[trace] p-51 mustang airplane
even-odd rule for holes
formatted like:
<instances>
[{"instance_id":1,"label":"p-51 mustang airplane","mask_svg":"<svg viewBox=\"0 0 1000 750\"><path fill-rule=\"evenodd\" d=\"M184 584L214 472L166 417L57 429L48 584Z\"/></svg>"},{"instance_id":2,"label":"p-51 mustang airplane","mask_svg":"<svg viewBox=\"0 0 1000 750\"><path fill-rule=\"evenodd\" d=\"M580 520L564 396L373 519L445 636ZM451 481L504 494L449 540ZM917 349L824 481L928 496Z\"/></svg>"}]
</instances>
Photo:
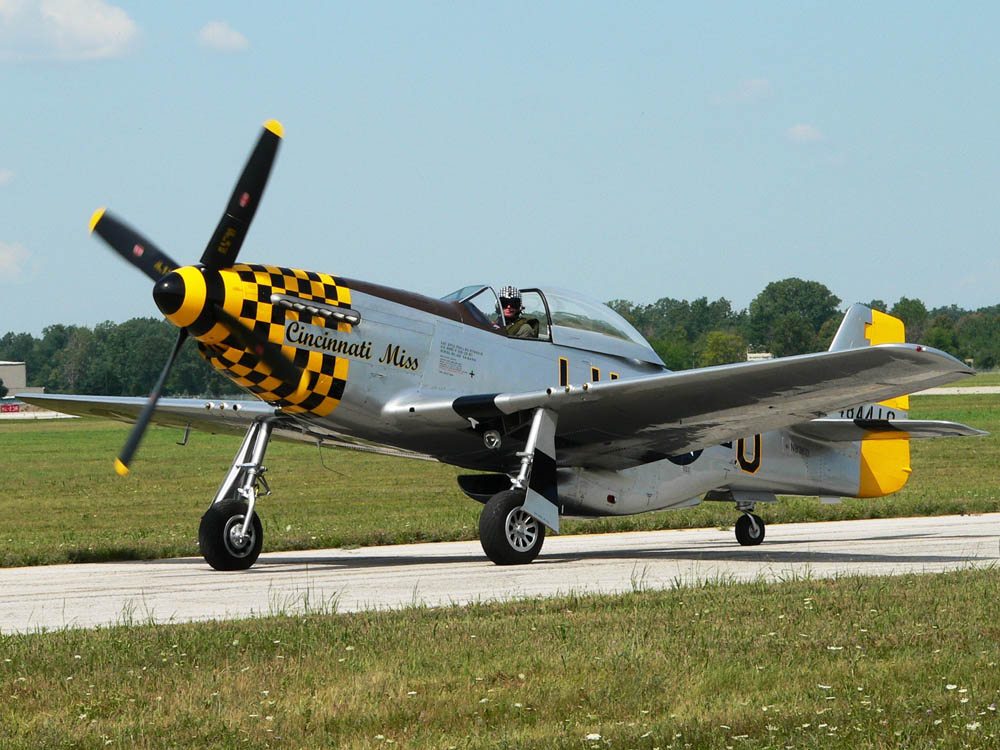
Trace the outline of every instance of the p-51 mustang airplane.
<instances>
[{"instance_id":1,"label":"p-51 mustang airplane","mask_svg":"<svg viewBox=\"0 0 1000 750\"><path fill-rule=\"evenodd\" d=\"M828 352L670 373L644 338L612 309L571 292L543 287L521 291L521 316L532 323L511 335L493 287L474 284L439 299L339 276L236 261L283 135L279 123L268 121L199 264L180 266L147 239L102 209L93 215L90 229L154 281L153 297L161 312L180 329L176 344L149 399L27 394L21 399L63 412L136 422L115 466L124 475L149 422L211 431L246 430L242 445L199 527L199 546L208 564L219 570L249 569L261 552L262 530L256 511L267 444L272 436L435 460L482 472L458 477L463 492L485 504L478 524L483 551L497 565L526 563L538 556L547 528L558 532L560 517L621 515L696 505L703 499L733 502L741 514L734 528L740 545L760 544L765 525L753 512L756 503L776 501L776 494L877 497L899 490L910 476L909 438L984 434L961 424L907 419L907 394L973 374L967 366L943 352L904 342L903 325L898 319L860 305L850 307ZM208 363L257 398L227 402L159 397L179 348L191 336Z\"/></svg>"}]
</instances>

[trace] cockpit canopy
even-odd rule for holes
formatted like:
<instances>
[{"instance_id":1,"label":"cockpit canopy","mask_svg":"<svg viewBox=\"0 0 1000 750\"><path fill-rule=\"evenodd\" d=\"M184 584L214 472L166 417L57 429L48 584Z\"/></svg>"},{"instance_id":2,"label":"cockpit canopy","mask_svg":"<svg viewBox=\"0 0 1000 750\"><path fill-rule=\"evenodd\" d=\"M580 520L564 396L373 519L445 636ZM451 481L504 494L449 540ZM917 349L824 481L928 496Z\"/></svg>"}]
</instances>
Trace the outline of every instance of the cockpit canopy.
<instances>
[{"instance_id":1,"label":"cockpit canopy","mask_svg":"<svg viewBox=\"0 0 1000 750\"><path fill-rule=\"evenodd\" d=\"M551 287L544 290L536 288L522 289L522 316L539 322L537 340L638 360L663 366L663 362L638 331L616 312L603 304L572 291ZM492 287L485 285L470 285L442 297L443 301L458 302L468 309L482 326L503 336L504 321L498 297Z\"/></svg>"}]
</instances>

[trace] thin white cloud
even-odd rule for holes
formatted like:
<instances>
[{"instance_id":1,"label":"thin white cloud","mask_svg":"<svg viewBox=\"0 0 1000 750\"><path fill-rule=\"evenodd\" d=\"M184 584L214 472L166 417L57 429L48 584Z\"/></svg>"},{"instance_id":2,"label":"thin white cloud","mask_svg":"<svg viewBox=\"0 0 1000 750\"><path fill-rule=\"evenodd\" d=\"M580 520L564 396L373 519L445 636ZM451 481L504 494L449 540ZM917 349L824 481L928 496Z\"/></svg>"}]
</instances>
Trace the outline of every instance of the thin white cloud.
<instances>
[{"instance_id":1,"label":"thin white cloud","mask_svg":"<svg viewBox=\"0 0 1000 750\"><path fill-rule=\"evenodd\" d=\"M20 245L0 242L0 283L17 283L23 279L30 259L27 250Z\"/></svg>"},{"instance_id":2,"label":"thin white cloud","mask_svg":"<svg viewBox=\"0 0 1000 750\"><path fill-rule=\"evenodd\" d=\"M749 102L762 100L768 98L771 94L771 85L769 80L762 78L749 78L741 81L738 96L740 100Z\"/></svg>"},{"instance_id":3,"label":"thin white cloud","mask_svg":"<svg viewBox=\"0 0 1000 750\"><path fill-rule=\"evenodd\" d=\"M212 21L205 24L199 31L197 36L200 44L204 47L218 51L227 52L236 52L246 50L249 46L249 42L245 36L231 27L224 21Z\"/></svg>"},{"instance_id":4,"label":"thin white cloud","mask_svg":"<svg viewBox=\"0 0 1000 750\"><path fill-rule=\"evenodd\" d=\"M792 142L801 144L818 142L824 140L824 136L822 132L814 126L807 124L797 124L787 129L786 134L787 138Z\"/></svg>"},{"instance_id":5,"label":"thin white cloud","mask_svg":"<svg viewBox=\"0 0 1000 750\"><path fill-rule=\"evenodd\" d=\"M0 0L0 60L61 60L65 61L86 60L120 57L128 53L138 36L138 27L125 11L102 0Z\"/></svg>"},{"instance_id":6,"label":"thin white cloud","mask_svg":"<svg viewBox=\"0 0 1000 750\"><path fill-rule=\"evenodd\" d=\"M14 177L14 172L7 168L0 168L0 187L6 186L12 182Z\"/></svg>"}]
</instances>

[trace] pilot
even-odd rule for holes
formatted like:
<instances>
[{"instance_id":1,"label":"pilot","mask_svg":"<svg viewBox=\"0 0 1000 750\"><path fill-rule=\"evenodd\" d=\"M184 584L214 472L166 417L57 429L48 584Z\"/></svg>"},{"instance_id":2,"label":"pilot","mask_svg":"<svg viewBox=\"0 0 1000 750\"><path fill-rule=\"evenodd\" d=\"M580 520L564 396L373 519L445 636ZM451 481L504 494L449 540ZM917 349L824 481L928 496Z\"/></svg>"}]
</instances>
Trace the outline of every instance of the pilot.
<instances>
[{"instance_id":1,"label":"pilot","mask_svg":"<svg viewBox=\"0 0 1000 750\"><path fill-rule=\"evenodd\" d=\"M519 338L537 338L539 330L539 320L532 318L522 318L522 299L520 290L513 286L505 286L500 289L499 296L504 318L504 328L507 336Z\"/></svg>"}]
</instances>

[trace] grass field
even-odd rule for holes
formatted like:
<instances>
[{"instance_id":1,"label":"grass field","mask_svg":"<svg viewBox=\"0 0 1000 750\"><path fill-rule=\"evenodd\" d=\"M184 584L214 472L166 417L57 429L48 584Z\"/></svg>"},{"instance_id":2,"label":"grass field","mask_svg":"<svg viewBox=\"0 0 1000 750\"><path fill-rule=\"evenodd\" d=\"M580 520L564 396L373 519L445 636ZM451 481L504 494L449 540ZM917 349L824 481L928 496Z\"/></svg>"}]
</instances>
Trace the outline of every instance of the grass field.
<instances>
[{"instance_id":1,"label":"grass field","mask_svg":"<svg viewBox=\"0 0 1000 750\"><path fill-rule=\"evenodd\" d=\"M176 626L128 626L101 630L0 637L0 746L7 748L311 747L402 748L980 748L1000 746L1000 629L994 612L1000 585L995 569L887 579L798 580L773 585L716 583L694 588L441 609L343 615L327 614Z\"/></svg>"},{"instance_id":2,"label":"grass field","mask_svg":"<svg viewBox=\"0 0 1000 750\"><path fill-rule=\"evenodd\" d=\"M6 566L197 555L197 526L240 443L237 437L193 433L187 448L175 445L182 433L155 427L148 432L128 479L115 475L111 463L129 427L108 421L80 419L39 422L0 422L0 453L5 459L5 469L0 475L0 537L4 542L0 565ZM454 481L459 470L439 464L332 450L272 441L265 461L274 495L262 499L258 507L264 527L264 550L285 550L476 538L480 505L462 495ZM1000 466L1000 399L990 395L921 396L912 400L912 417L955 420L990 431L990 437L916 441L912 443L913 478L902 492L887 498L845 501L842 505L821 505L813 498L789 498L777 504L757 506L766 523L797 521L986 512L1000 509L1000 493L996 480ZM565 522L564 533L732 525L737 515L730 504L706 503L696 508L613 519Z\"/></svg>"},{"instance_id":3,"label":"grass field","mask_svg":"<svg viewBox=\"0 0 1000 750\"><path fill-rule=\"evenodd\" d=\"M639 578L631 594L345 615L333 611L241 621L163 626L130 625L95 630L0 636L0 748L323 747L370 748L915 748L1000 747L1000 629L995 612L1000 590L996 569L936 575L740 584L721 581L692 588L646 592ZM116 477L109 464L128 428L100 421L66 420L47 423L0 423L0 447L11 468L0 477L5 564L197 554L195 535L199 519L238 444L238 439L195 435L187 449L173 445L179 433L151 430L129 479ZM267 460L275 495L262 501L267 549L474 537L479 506L460 494L448 466L272 444ZM890 498L828 506L798 498L760 509L769 521L998 510L998 442L990 438L914 442L914 477L904 491ZM913 417L953 419L998 433L1000 413L991 395L914 398ZM591 530L730 524L735 515L727 504L706 504L698 508L571 526Z\"/></svg>"},{"instance_id":4,"label":"grass field","mask_svg":"<svg viewBox=\"0 0 1000 750\"><path fill-rule=\"evenodd\" d=\"M1000 372L988 372L983 373L947 384L943 387L956 387L960 388L967 387L978 387L982 386L991 387L1000 386Z\"/></svg>"}]
</instances>

